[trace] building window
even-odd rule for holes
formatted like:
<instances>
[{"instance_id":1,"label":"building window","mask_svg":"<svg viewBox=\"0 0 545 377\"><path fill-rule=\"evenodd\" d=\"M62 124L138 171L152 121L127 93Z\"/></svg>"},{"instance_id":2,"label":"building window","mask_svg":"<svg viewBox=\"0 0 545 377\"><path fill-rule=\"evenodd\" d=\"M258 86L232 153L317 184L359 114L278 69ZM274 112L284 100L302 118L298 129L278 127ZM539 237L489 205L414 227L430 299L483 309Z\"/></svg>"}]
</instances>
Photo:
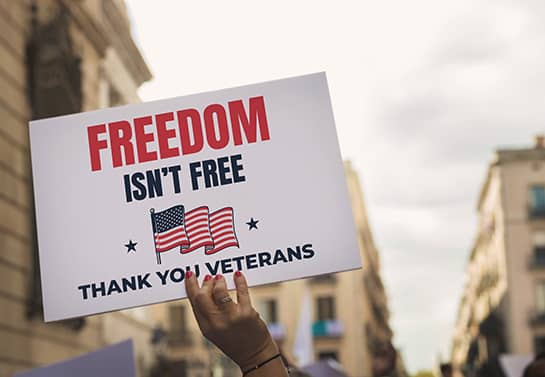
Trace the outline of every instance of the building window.
<instances>
[{"instance_id":1,"label":"building window","mask_svg":"<svg viewBox=\"0 0 545 377\"><path fill-rule=\"evenodd\" d=\"M263 300L258 303L257 308L262 318L267 324L272 323L278 323L277 308L277 302L273 298L268 300Z\"/></svg>"},{"instance_id":2,"label":"building window","mask_svg":"<svg viewBox=\"0 0 545 377\"><path fill-rule=\"evenodd\" d=\"M309 280L312 283L336 283L337 279L336 275L332 273L327 273L329 274L325 274L319 275L314 277Z\"/></svg>"},{"instance_id":3,"label":"building window","mask_svg":"<svg viewBox=\"0 0 545 377\"><path fill-rule=\"evenodd\" d=\"M109 106L113 107L115 106L119 106L125 104L125 103L119 91L117 91L113 85L109 86L108 98Z\"/></svg>"},{"instance_id":4,"label":"building window","mask_svg":"<svg viewBox=\"0 0 545 377\"><path fill-rule=\"evenodd\" d=\"M316 307L317 311L316 314L317 321L336 320L335 305L335 301L333 296L329 296L327 297L318 297L316 301Z\"/></svg>"},{"instance_id":5,"label":"building window","mask_svg":"<svg viewBox=\"0 0 545 377\"><path fill-rule=\"evenodd\" d=\"M536 289L536 308L539 314L540 313L545 313L545 281L542 281L537 284Z\"/></svg>"},{"instance_id":6,"label":"building window","mask_svg":"<svg viewBox=\"0 0 545 377\"><path fill-rule=\"evenodd\" d=\"M167 334L167 338L169 345L175 347L179 347L192 346L194 343L194 339L192 333L189 331L187 319L187 307L184 305L169 305L169 331Z\"/></svg>"},{"instance_id":7,"label":"building window","mask_svg":"<svg viewBox=\"0 0 545 377\"><path fill-rule=\"evenodd\" d=\"M536 266L545 266L545 231L538 231L534 233L533 241L534 247L533 264Z\"/></svg>"},{"instance_id":8,"label":"building window","mask_svg":"<svg viewBox=\"0 0 545 377\"><path fill-rule=\"evenodd\" d=\"M187 332L186 309L186 307L182 305L170 305L169 308L169 315L170 329L171 333L176 334L183 334Z\"/></svg>"},{"instance_id":9,"label":"building window","mask_svg":"<svg viewBox=\"0 0 545 377\"><path fill-rule=\"evenodd\" d=\"M542 266L544 266L545 264L545 246L535 246L534 249L534 259L537 265Z\"/></svg>"},{"instance_id":10,"label":"building window","mask_svg":"<svg viewBox=\"0 0 545 377\"><path fill-rule=\"evenodd\" d=\"M534 337L534 352L536 355L541 353L545 352L545 336Z\"/></svg>"},{"instance_id":11,"label":"building window","mask_svg":"<svg viewBox=\"0 0 545 377\"><path fill-rule=\"evenodd\" d=\"M531 217L545 217L545 185L533 185L530 189L530 213Z\"/></svg>"},{"instance_id":12,"label":"building window","mask_svg":"<svg viewBox=\"0 0 545 377\"><path fill-rule=\"evenodd\" d=\"M318 353L318 359L321 360L329 360L334 359L332 360L338 361L338 352L336 351L322 351Z\"/></svg>"}]
</instances>

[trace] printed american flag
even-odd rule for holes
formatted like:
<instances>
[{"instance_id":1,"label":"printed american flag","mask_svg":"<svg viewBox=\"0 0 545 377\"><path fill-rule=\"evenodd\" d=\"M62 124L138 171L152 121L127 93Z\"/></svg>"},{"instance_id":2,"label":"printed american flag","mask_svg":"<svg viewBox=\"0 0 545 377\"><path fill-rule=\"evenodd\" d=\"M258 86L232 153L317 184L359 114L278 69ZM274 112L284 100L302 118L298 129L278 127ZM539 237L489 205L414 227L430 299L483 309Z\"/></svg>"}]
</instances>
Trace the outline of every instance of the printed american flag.
<instances>
[{"instance_id":1,"label":"printed american flag","mask_svg":"<svg viewBox=\"0 0 545 377\"><path fill-rule=\"evenodd\" d=\"M233 246L240 247L235 233L234 220L234 212L232 207L225 207L210 214L209 218L210 230L213 241L213 248L207 248L205 252L208 255L213 254L225 248Z\"/></svg>"},{"instance_id":2,"label":"printed american flag","mask_svg":"<svg viewBox=\"0 0 545 377\"><path fill-rule=\"evenodd\" d=\"M163 252L171 249L177 246L185 247L189 246L189 240L187 236L184 224L184 205L178 205L157 213L152 213L152 221L154 224L154 232L156 252Z\"/></svg>"},{"instance_id":3,"label":"printed american flag","mask_svg":"<svg viewBox=\"0 0 545 377\"><path fill-rule=\"evenodd\" d=\"M238 240L235 233L234 216L234 211L232 207L224 207L210 214L208 206L201 206L184 213L184 206L178 205L161 212L151 214L156 251L158 253L164 252L176 247L180 247L180 252L184 254L203 247L207 255L213 254L228 247L234 246L239 247ZM159 254L157 254L159 264L161 264Z\"/></svg>"}]
</instances>

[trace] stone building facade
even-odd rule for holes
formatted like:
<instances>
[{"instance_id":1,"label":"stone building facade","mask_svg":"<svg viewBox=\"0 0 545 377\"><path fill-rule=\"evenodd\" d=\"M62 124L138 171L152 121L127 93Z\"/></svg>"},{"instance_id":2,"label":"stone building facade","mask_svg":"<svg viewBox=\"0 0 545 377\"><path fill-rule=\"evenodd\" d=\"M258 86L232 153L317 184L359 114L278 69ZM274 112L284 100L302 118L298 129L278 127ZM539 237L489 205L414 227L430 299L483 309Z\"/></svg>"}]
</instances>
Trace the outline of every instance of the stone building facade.
<instances>
[{"instance_id":1,"label":"stone building facade","mask_svg":"<svg viewBox=\"0 0 545 377\"><path fill-rule=\"evenodd\" d=\"M142 308L47 324L43 322L33 210L32 184L29 154L28 125L29 120L117 105L138 101L137 88L151 78L151 74L132 38L124 2L116 0L83 0L79 1L57 0L0 0L0 376L11 376L14 372L52 363L90 351L107 344L131 337L135 341L137 365L141 375L145 375L155 361L155 349L150 342L156 309Z\"/></svg>"},{"instance_id":2,"label":"stone building facade","mask_svg":"<svg viewBox=\"0 0 545 377\"><path fill-rule=\"evenodd\" d=\"M478 230L466 269L466 282L459 307L452 347L452 362L458 372L470 376L476 375L501 376L498 370L498 356L505 353L527 355L545 351L545 138L537 137L534 146L526 149L498 149L490 166L477 204L478 216Z\"/></svg>"}]
</instances>

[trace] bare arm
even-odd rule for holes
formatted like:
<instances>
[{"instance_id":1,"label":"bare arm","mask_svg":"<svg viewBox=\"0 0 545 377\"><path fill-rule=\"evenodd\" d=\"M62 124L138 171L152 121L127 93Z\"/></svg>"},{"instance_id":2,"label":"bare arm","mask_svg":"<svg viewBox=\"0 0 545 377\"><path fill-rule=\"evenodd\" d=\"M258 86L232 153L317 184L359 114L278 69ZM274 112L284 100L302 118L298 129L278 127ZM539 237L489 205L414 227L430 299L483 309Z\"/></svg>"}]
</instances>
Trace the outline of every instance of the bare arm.
<instances>
[{"instance_id":1,"label":"bare arm","mask_svg":"<svg viewBox=\"0 0 545 377\"><path fill-rule=\"evenodd\" d=\"M213 343L235 362L248 377L288 377L288 373L281 360L278 349L271 336L265 324L252 306L245 277L238 271L234 277L237 294L237 303L230 299L226 284L225 278L219 275L214 278L207 276L200 287L194 274L186 274L185 284L187 293L195 316L203 335Z\"/></svg>"}]
</instances>

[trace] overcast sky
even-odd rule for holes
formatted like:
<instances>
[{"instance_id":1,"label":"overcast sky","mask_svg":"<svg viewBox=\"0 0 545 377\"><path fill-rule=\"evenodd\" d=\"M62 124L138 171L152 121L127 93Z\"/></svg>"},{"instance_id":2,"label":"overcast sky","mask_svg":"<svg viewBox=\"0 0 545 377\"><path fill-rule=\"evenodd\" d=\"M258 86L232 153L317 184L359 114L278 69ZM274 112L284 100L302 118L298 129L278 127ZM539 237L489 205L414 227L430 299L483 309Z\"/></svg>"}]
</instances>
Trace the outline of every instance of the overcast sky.
<instances>
[{"instance_id":1,"label":"overcast sky","mask_svg":"<svg viewBox=\"0 0 545 377\"><path fill-rule=\"evenodd\" d=\"M327 72L342 153L352 161L360 176L373 233L382 258L382 270L389 297L396 345L400 347L410 372L433 367L438 354L448 357L457 307L463 284L466 258L476 232L475 206L478 192L494 150L499 147L530 145L534 135L545 131L545 2L541 0L463 0L441 1L434 0L330 1L157 1L129 0L134 34L155 77L140 89L142 100L151 100L264 81L320 71Z\"/></svg>"}]
</instances>

